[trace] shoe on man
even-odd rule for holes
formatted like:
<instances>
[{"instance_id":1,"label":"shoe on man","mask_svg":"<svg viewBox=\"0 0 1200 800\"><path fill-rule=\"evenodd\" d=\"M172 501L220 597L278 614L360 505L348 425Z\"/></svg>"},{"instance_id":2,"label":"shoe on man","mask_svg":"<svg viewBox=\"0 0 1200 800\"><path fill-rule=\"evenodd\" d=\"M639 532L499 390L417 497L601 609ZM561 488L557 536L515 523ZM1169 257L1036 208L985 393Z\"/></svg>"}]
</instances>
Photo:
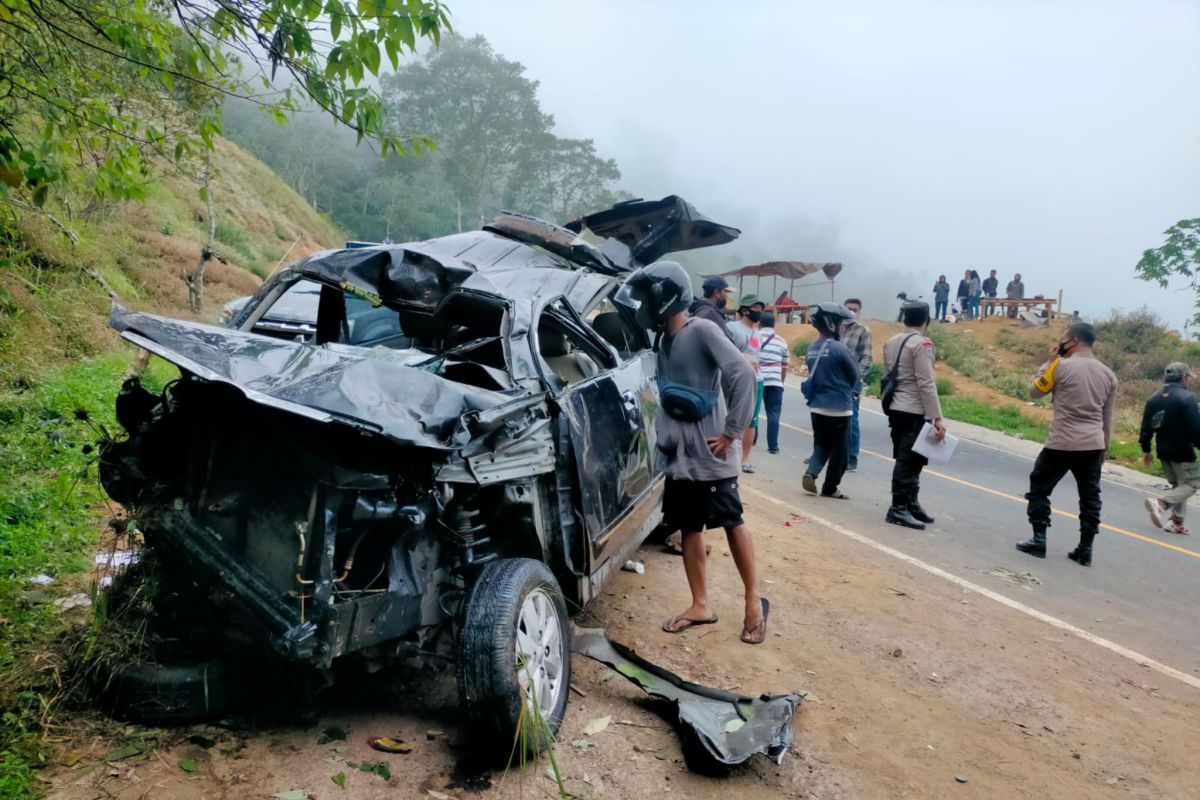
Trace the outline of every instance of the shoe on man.
<instances>
[{"instance_id":1,"label":"shoe on man","mask_svg":"<svg viewBox=\"0 0 1200 800\"><path fill-rule=\"evenodd\" d=\"M1067 557L1082 566L1090 567L1092 562L1092 547L1080 545L1073 550L1067 553Z\"/></svg>"},{"instance_id":2,"label":"shoe on man","mask_svg":"<svg viewBox=\"0 0 1200 800\"><path fill-rule=\"evenodd\" d=\"M907 509L912 517L925 524L934 524L935 518L928 514L919 503L914 499L908 504Z\"/></svg>"},{"instance_id":3,"label":"shoe on man","mask_svg":"<svg viewBox=\"0 0 1200 800\"><path fill-rule=\"evenodd\" d=\"M1035 530L1031 538L1015 544L1016 549L1022 552L1035 557L1044 559L1046 556L1046 535L1045 531L1039 531Z\"/></svg>"},{"instance_id":4,"label":"shoe on man","mask_svg":"<svg viewBox=\"0 0 1200 800\"><path fill-rule=\"evenodd\" d=\"M810 473L805 472L802 478L802 486L806 492L817 494L818 490L815 476Z\"/></svg>"},{"instance_id":5,"label":"shoe on man","mask_svg":"<svg viewBox=\"0 0 1200 800\"><path fill-rule=\"evenodd\" d=\"M848 473L852 473L857 472L858 467L857 463L848 465L845 471Z\"/></svg>"},{"instance_id":6,"label":"shoe on man","mask_svg":"<svg viewBox=\"0 0 1200 800\"><path fill-rule=\"evenodd\" d=\"M1155 527L1160 529L1164 528L1164 514L1166 510L1166 506L1160 498L1147 498L1144 502L1145 507L1149 513L1152 522Z\"/></svg>"},{"instance_id":7,"label":"shoe on man","mask_svg":"<svg viewBox=\"0 0 1200 800\"><path fill-rule=\"evenodd\" d=\"M925 530L925 525L913 517L906 506L891 505L885 516L885 521L889 523L917 530Z\"/></svg>"},{"instance_id":8,"label":"shoe on man","mask_svg":"<svg viewBox=\"0 0 1200 800\"><path fill-rule=\"evenodd\" d=\"M741 466L742 472L749 474L753 474L755 471L753 464L748 462Z\"/></svg>"},{"instance_id":9,"label":"shoe on man","mask_svg":"<svg viewBox=\"0 0 1200 800\"><path fill-rule=\"evenodd\" d=\"M1191 532L1184 526L1183 520L1173 518L1164 528L1168 532L1183 535L1187 535Z\"/></svg>"}]
</instances>

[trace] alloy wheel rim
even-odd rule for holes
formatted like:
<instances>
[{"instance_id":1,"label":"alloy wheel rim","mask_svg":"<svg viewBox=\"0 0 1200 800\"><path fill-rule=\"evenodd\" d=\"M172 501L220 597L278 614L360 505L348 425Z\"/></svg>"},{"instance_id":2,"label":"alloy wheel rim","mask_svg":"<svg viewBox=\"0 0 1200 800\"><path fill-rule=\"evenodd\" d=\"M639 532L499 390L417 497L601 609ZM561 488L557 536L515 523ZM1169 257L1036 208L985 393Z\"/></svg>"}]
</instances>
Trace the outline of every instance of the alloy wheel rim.
<instances>
[{"instance_id":1,"label":"alloy wheel rim","mask_svg":"<svg viewBox=\"0 0 1200 800\"><path fill-rule=\"evenodd\" d=\"M517 622L516 649L515 656L519 683L529 705L536 710L543 721L548 721L555 710L563 690L564 658L562 652L562 638L561 621L553 599L544 588L538 587L527 595L521 607Z\"/></svg>"}]
</instances>

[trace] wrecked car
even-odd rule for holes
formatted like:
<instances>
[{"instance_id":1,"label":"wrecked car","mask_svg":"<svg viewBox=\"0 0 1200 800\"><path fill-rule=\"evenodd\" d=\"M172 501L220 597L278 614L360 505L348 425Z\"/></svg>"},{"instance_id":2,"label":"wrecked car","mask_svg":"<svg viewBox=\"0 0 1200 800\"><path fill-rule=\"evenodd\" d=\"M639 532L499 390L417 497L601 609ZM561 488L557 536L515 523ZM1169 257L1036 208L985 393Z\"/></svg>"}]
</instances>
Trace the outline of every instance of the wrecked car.
<instances>
[{"instance_id":1,"label":"wrecked car","mask_svg":"<svg viewBox=\"0 0 1200 800\"><path fill-rule=\"evenodd\" d=\"M669 252L730 242L740 232L707 219L679 197L622 204L563 226L515 214L502 214L482 229L421 242L324 251L308 257L269 279L223 328L113 307L110 323L127 341L179 367L180 377L156 396L130 378L117 398L117 417L127 435L105 443L101 462L103 486L136 518L148 551L168 554L195 590L194 603L287 666L326 673L336 661L357 658L375 668L412 653L441 653L454 659L461 703L478 734L509 742L523 720L540 720L551 735L565 713L570 679L570 614L588 602L658 523L663 473L655 446L655 355L620 288L624 274ZM260 329L284 297L317 296L312 336L296 339Z\"/></svg>"}]
</instances>

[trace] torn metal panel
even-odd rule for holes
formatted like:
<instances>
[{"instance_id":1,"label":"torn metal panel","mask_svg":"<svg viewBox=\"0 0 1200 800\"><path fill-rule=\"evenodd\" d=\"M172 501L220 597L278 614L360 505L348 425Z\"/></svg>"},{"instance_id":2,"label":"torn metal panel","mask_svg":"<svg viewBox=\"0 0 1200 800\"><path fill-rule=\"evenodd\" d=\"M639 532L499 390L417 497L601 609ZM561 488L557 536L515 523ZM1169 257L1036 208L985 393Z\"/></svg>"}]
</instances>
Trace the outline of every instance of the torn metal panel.
<instances>
[{"instance_id":1,"label":"torn metal panel","mask_svg":"<svg viewBox=\"0 0 1200 800\"><path fill-rule=\"evenodd\" d=\"M794 742L793 721L802 697L796 694L749 698L694 684L641 658L623 646L608 639L603 629L577 629L573 633L573 650L608 666L639 686L650 695L677 703L680 721L702 746L703 751L718 765L736 766L759 752L779 764Z\"/></svg>"},{"instance_id":2,"label":"torn metal panel","mask_svg":"<svg viewBox=\"0 0 1200 800\"><path fill-rule=\"evenodd\" d=\"M672 195L657 201L633 200L618 204L610 209L585 216L566 225L569 230L579 233L585 228L608 240L600 249L612 260L633 267L651 263L669 253L717 245L731 242L740 235L741 230L709 220L681 197Z\"/></svg>"},{"instance_id":3,"label":"torn metal panel","mask_svg":"<svg viewBox=\"0 0 1200 800\"><path fill-rule=\"evenodd\" d=\"M114 303L110 323L124 338L205 379L235 386L251 401L324 422L335 421L378 433L398 443L446 451L465 445L469 440L459 423L464 414L479 412L511 401L508 395L451 381L426 371L374 357L370 350L323 348L197 323L132 312Z\"/></svg>"}]
</instances>

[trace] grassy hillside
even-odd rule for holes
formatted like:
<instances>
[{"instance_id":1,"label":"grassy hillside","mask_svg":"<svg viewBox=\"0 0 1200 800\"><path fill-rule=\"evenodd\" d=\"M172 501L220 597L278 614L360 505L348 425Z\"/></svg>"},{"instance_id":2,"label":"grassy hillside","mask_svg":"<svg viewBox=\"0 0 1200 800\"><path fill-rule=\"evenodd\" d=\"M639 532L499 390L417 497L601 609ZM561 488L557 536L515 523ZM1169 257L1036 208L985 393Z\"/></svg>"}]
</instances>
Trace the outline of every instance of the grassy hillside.
<instances>
[{"instance_id":1,"label":"grassy hillside","mask_svg":"<svg viewBox=\"0 0 1200 800\"><path fill-rule=\"evenodd\" d=\"M1065 323L1057 323L1049 328L1027 329L1005 319L995 318L947 325L933 325L930 331L938 352L937 376L946 418L971 423L1035 441L1045 441L1052 414L1049 399L1031 402L1028 397L1029 384L1052 344L1060 339ZM1127 466L1160 475L1158 463L1144 467L1137 442L1144 400L1160 384L1162 371L1170 361L1184 361L1200 367L1200 346L1184 342L1148 311L1114 314L1095 323L1100 337L1096 347L1097 356L1114 370L1120 382L1110 458ZM871 321L876 364L881 362L883 344L903 327L895 322ZM812 326L784 326L778 329L791 344L817 338Z\"/></svg>"},{"instance_id":2,"label":"grassy hillside","mask_svg":"<svg viewBox=\"0 0 1200 800\"><path fill-rule=\"evenodd\" d=\"M46 738L55 723L60 700L68 694L70 672L61 644L65 630L85 630L88 610L61 611L54 600L90 590L97 542L119 510L107 501L97 482L94 446L102 427L114 430L113 401L133 353L107 327L111 290L127 305L177 316L190 316L182 270L195 270L207 232L206 208L194 183L169 175L147 186L147 202L97 209L69 199L52 213L78 236L73 243L51 219L29 215L16 227L0 228L0 713L0 798L37 797L36 769L57 757ZM279 263L340 242L342 235L264 165L232 144L221 142L214 163L219 172L211 189L217 217L218 261L209 262L202 319L215 321L225 301L252 292ZM173 371L162 362L151 365L147 381L161 386Z\"/></svg>"},{"instance_id":3,"label":"grassy hillside","mask_svg":"<svg viewBox=\"0 0 1200 800\"><path fill-rule=\"evenodd\" d=\"M49 219L28 213L15 229L0 229L0 392L28 390L55 368L115 348L117 340L107 328L110 289L127 305L188 317L186 287L180 273L195 270L207 232L206 211L195 182L168 174L147 187L147 201L89 210L85 217L73 212L70 201L54 214L79 237L75 244ZM203 319L215 320L224 302L251 292L279 263L343 240L339 232L262 163L230 142L219 142L214 164L218 171L212 189L217 225L217 260L208 262ZM85 199L74 206L87 208Z\"/></svg>"}]
</instances>

